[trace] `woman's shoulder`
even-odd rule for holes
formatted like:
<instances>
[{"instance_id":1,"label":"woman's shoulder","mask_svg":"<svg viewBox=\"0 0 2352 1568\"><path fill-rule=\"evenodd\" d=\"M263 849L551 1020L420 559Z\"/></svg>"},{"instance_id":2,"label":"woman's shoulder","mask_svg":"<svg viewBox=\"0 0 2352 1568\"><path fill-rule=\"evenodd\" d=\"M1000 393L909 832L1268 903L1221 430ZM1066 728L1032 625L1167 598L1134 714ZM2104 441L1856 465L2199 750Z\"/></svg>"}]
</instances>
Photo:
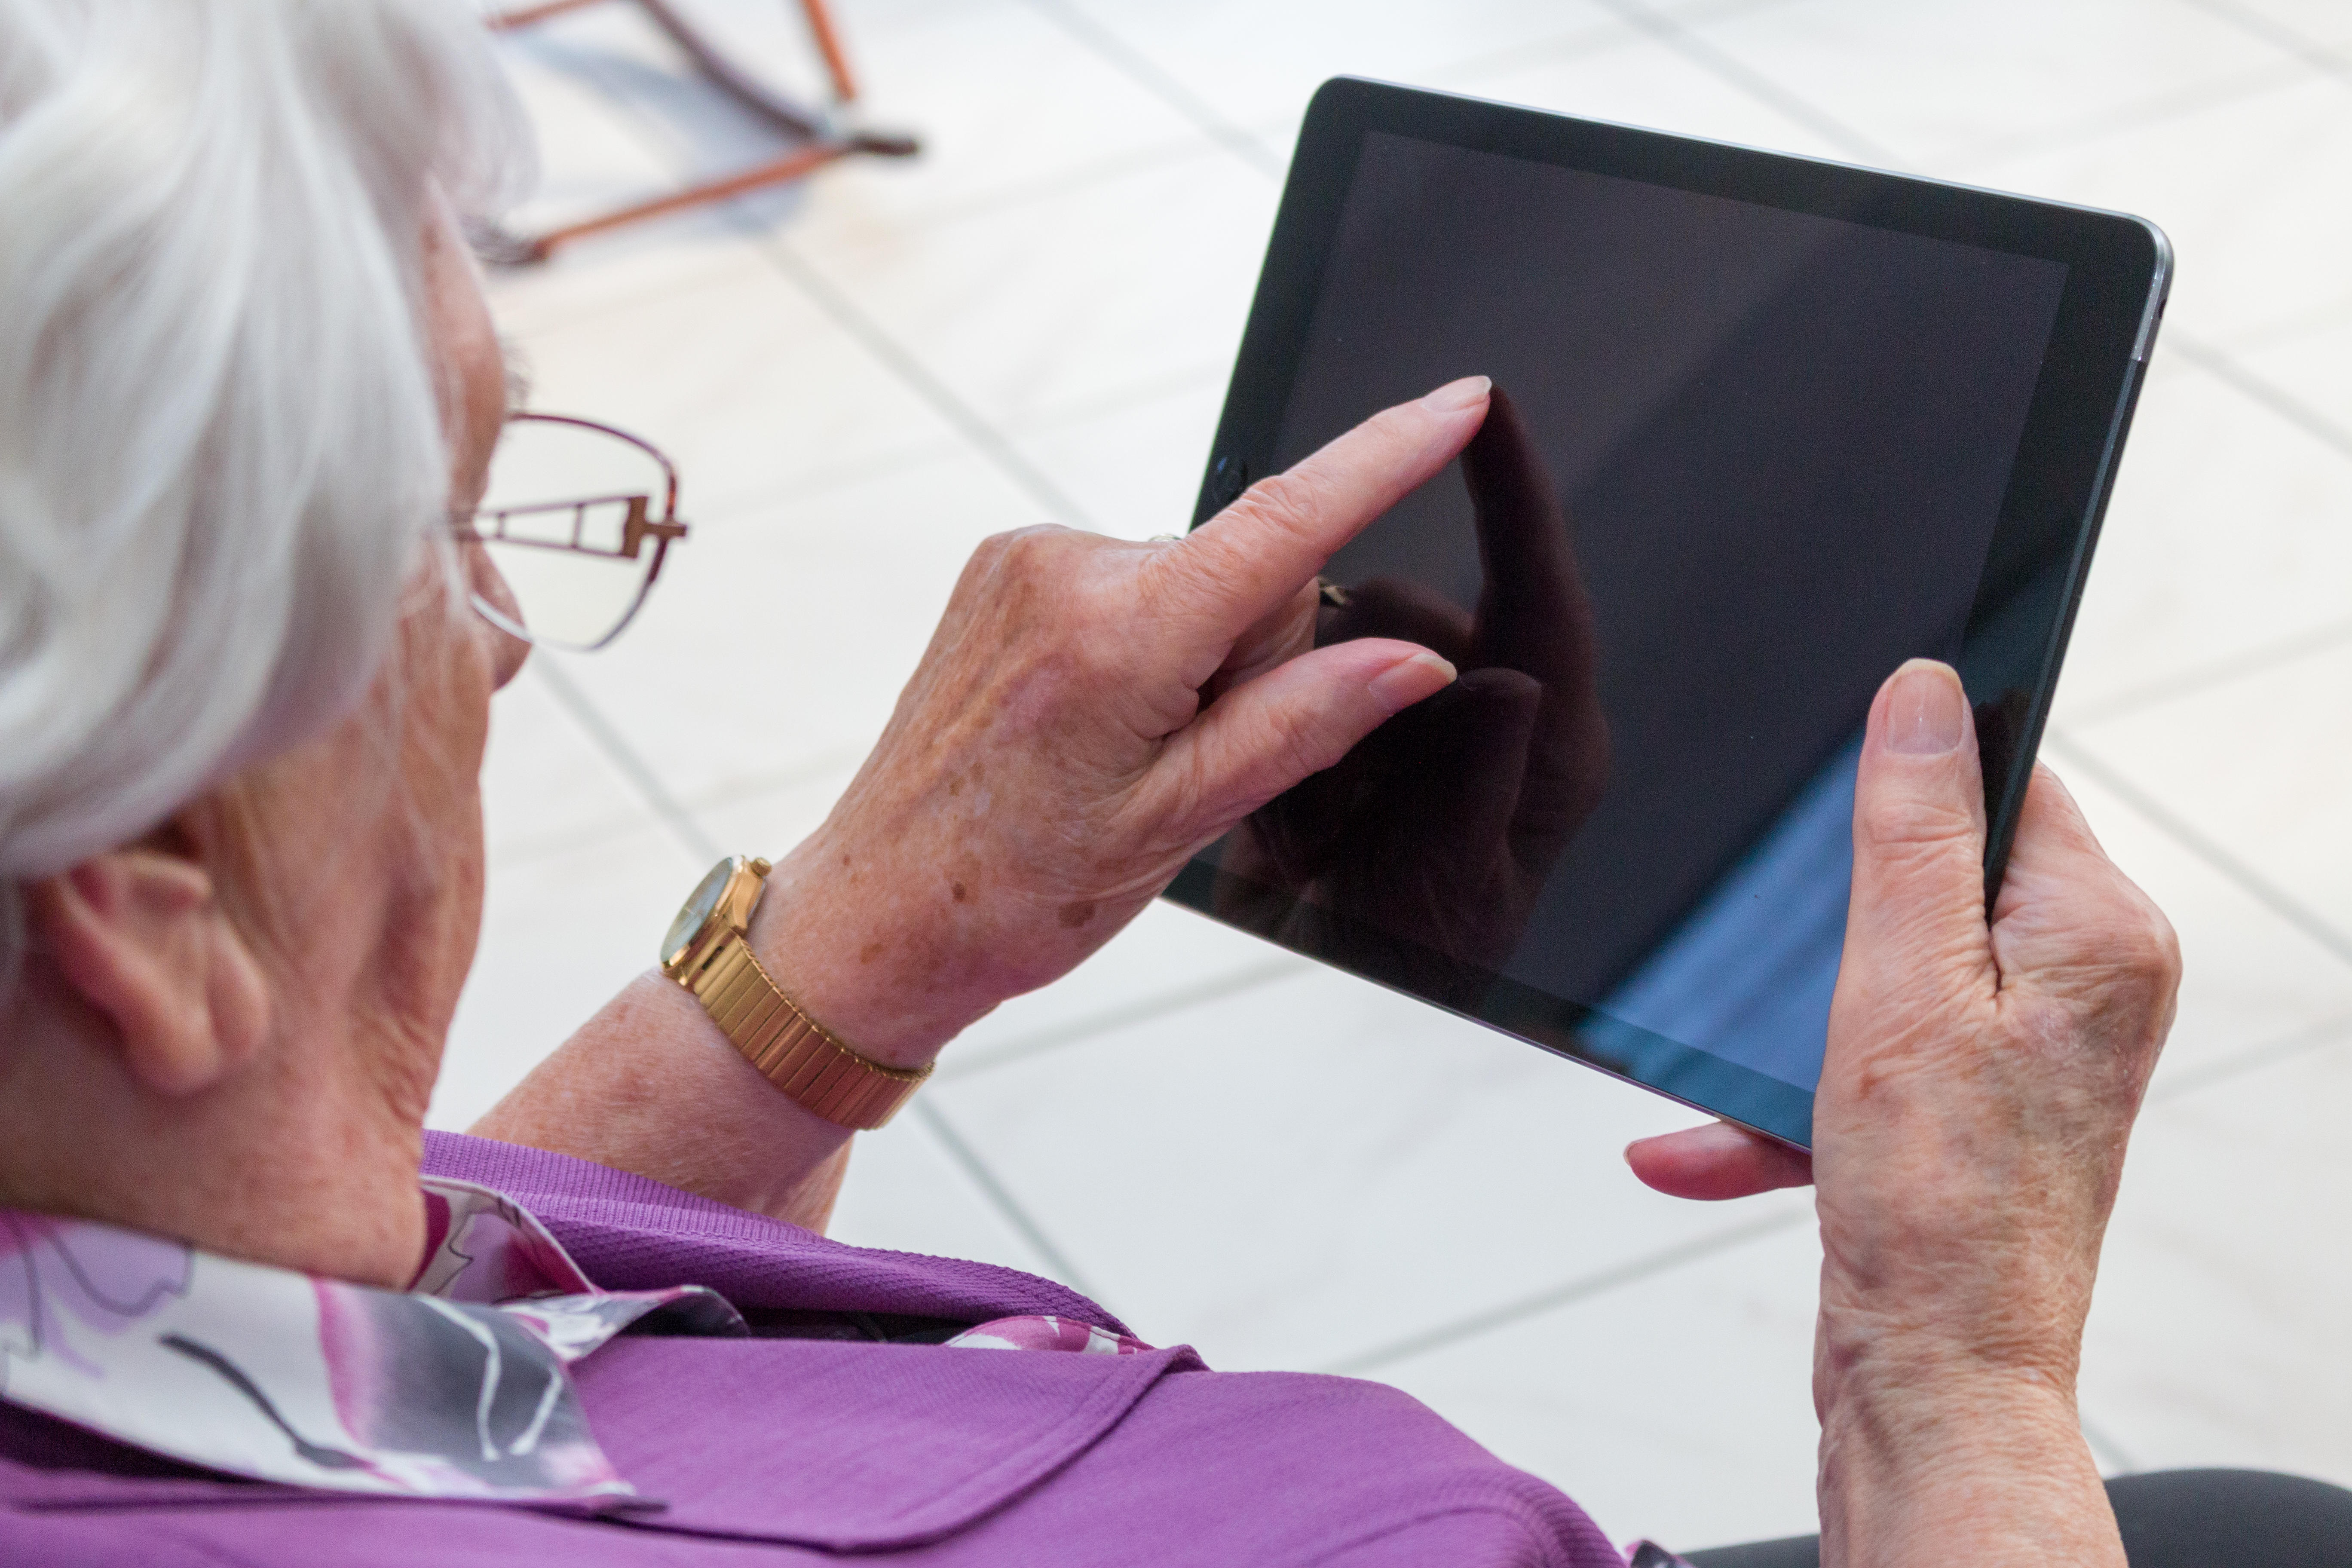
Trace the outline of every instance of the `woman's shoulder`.
<instances>
[{"instance_id":1,"label":"woman's shoulder","mask_svg":"<svg viewBox=\"0 0 2352 1568\"><path fill-rule=\"evenodd\" d=\"M479 1184L509 1195L543 1223L596 1285L606 1289L656 1289L682 1284L708 1285L747 1311L855 1312L950 1320L969 1324L1032 1314L1069 1318L1123 1333L1126 1326L1098 1304L1055 1282L998 1265L850 1246L793 1225L684 1192L646 1177L550 1152L455 1133L426 1131L423 1173Z\"/></svg>"}]
</instances>

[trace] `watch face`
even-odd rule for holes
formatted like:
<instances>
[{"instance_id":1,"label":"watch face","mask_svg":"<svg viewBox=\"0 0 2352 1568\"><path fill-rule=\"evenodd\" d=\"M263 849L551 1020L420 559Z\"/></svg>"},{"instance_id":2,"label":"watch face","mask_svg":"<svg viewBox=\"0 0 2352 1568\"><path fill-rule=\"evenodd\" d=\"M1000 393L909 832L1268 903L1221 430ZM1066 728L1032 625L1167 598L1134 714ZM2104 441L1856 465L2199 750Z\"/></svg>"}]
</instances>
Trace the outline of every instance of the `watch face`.
<instances>
[{"instance_id":1,"label":"watch face","mask_svg":"<svg viewBox=\"0 0 2352 1568\"><path fill-rule=\"evenodd\" d=\"M732 875L735 862L731 857L719 862L696 889L682 908L664 940L660 958L665 964L670 963L691 940L710 915Z\"/></svg>"}]
</instances>

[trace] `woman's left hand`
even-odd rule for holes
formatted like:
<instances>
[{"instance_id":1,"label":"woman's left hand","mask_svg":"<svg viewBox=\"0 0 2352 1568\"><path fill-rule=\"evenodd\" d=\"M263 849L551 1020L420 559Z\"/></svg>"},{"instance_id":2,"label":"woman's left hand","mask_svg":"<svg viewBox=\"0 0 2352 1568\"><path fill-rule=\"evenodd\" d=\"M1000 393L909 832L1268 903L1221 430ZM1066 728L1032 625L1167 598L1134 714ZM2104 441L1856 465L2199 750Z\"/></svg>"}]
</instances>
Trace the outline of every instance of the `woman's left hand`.
<instances>
[{"instance_id":1,"label":"woman's left hand","mask_svg":"<svg viewBox=\"0 0 2352 1568\"><path fill-rule=\"evenodd\" d=\"M1285 473L1262 481L1179 543L1137 544L1058 528L1034 528L985 541L964 572L931 643L877 745L824 826L777 865L751 932L754 948L808 1012L862 1052L912 1066L1001 1001L1063 975L1132 919L1196 851L1301 778L1331 765L1388 717L1450 683L1454 667L1417 644L1374 637L1313 647L1317 574L1334 551L1453 458L1480 426L1488 405L1486 380L1472 377L1380 414Z\"/></svg>"},{"instance_id":2,"label":"woman's left hand","mask_svg":"<svg viewBox=\"0 0 2352 1568\"><path fill-rule=\"evenodd\" d=\"M1822 1424L1822 1563L2123 1563L2122 1547L2074 1406L2077 1359L2102 1244L2135 1117L2172 1018L2181 962L2163 915L2109 860L2054 773L2037 769L2026 796L2004 879L1988 919L1982 883L1987 823L1974 724L1957 675L1922 659L1892 676L1874 704L1857 779L1852 904L1814 1111L1812 1160L1721 1124L1636 1142L1627 1152L1638 1176L1661 1191L1716 1199L1813 1179L1823 1253L1813 1388Z\"/></svg>"}]
</instances>

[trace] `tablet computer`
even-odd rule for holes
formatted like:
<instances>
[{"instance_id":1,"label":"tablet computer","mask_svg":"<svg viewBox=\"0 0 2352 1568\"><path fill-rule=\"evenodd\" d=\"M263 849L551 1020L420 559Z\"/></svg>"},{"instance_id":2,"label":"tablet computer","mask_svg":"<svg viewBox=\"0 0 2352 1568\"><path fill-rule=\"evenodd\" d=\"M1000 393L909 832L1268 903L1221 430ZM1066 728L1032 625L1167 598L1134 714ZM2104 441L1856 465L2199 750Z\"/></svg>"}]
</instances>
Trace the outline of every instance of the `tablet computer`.
<instances>
[{"instance_id":1,"label":"tablet computer","mask_svg":"<svg viewBox=\"0 0 2352 1568\"><path fill-rule=\"evenodd\" d=\"M1381 408L1467 374L1494 378L1496 406L1465 458L1366 529L1328 565L1318 640L1396 635L1436 646L1463 675L1192 860L1168 896L1238 927L1797 1146L1807 1146L1851 878L1850 819L1861 729L1877 686L1910 656L1956 664L1977 712L1989 811L1988 890L1997 886L2169 279L2165 237L2136 217L1345 78L1320 88L1306 118L1202 485L1195 522Z\"/></svg>"}]
</instances>

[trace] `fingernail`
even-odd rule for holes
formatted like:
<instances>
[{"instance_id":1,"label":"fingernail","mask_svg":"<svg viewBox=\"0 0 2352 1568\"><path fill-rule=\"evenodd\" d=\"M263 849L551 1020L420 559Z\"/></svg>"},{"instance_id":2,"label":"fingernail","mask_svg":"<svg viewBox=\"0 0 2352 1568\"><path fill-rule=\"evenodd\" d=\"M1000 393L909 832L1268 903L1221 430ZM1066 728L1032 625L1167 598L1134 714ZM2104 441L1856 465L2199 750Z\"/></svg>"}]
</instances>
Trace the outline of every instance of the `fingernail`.
<instances>
[{"instance_id":1,"label":"fingernail","mask_svg":"<svg viewBox=\"0 0 2352 1568\"><path fill-rule=\"evenodd\" d=\"M1885 744L1890 752L1925 756L1939 755L1954 751L1960 744L1965 717L1963 694L1958 679L1946 666L1916 659L1896 673L1890 689Z\"/></svg>"},{"instance_id":2,"label":"fingernail","mask_svg":"<svg viewBox=\"0 0 2352 1568\"><path fill-rule=\"evenodd\" d=\"M1486 400L1491 388L1491 379L1484 375L1474 375L1451 382L1426 395L1423 400L1425 406L1435 412L1447 413L1462 411Z\"/></svg>"},{"instance_id":3,"label":"fingernail","mask_svg":"<svg viewBox=\"0 0 2352 1568\"><path fill-rule=\"evenodd\" d=\"M1456 677L1456 668L1439 655L1423 650L1390 667L1370 682L1367 689L1392 713L1428 697L1454 681Z\"/></svg>"}]
</instances>

